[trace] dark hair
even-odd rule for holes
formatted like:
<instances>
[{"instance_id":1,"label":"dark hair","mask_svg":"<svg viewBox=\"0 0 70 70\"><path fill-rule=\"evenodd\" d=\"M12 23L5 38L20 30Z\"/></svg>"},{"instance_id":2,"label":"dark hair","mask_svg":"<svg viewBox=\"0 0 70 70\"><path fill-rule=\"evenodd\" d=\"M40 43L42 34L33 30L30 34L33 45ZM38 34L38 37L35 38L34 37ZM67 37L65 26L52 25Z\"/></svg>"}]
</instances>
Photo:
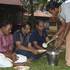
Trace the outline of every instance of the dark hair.
<instances>
[{"instance_id":1,"label":"dark hair","mask_svg":"<svg viewBox=\"0 0 70 70\"><path fill-rule=\"evenodd\" d=\"M10 21L6 20L8 19L1 20L0 18L0 28L1 28L8 25L9 24L11 24Z\"/></svg>"},{"instance_id":2,"label":"dark hair","mask_svg":"<svg viewBox=\"0 0 70 70\"><path fill-rule=\"evenodd\" d=\"M36 20L36 25L39 25L40 22L44 22L43 23L45 22L42 20L38 20L40 19Z\"/></svg>"},{"instance_id":3,"label":"dark hair","mask_svg":"<svg viewBox=\"0 0 70 70\"><path fill-rule=\"evenodd\" d=\"M21 24L20 27L20 28L24 28L25 29L27 24L28 25L31 27L30 24L26 23L25 24Z\"/></svg>"},{"instance_id":4,"label":"dark hair","mask_svg":"<svg viewBox=\"0 0 70 70\"><path fill-rule=\"evenodd\" d=\"M51 9L60 8L58 7L62 4L60 3L58 3L54 1L49 2L46 7L47 12L50 8Z\"/></svg>"}]
</instances>

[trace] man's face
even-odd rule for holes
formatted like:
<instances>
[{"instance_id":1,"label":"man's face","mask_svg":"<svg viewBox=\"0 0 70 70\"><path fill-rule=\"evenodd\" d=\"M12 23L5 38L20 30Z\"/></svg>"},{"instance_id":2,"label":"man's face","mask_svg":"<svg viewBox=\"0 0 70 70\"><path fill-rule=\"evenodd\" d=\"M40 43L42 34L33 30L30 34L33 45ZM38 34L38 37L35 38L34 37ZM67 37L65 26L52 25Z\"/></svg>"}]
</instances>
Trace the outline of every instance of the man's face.
<instances>
[{"instance_id":1,"label":"man's face","mask_svg":"<svg viewBox=\"0 0 70 70\"><path fill-rule=\"evenodd\" d=\"M30 33L30 26L28 25L26 25L25 31L27 33L25 34Z\"/></svg>"},{"instance_id":2,"label":"man's face","mask_svg":"<svg viewBox=\"0 0 70 70\"><path fill-rule=\"evenodd\" d=\"M10 34L11 32L11 28L13 27L9 24L5 26L2 28L3 33L6 35Z\"/></svg>"},{"instance_id":3,"label":"man's face","mask_svg":"<svg viewBox=\"0 0 70 70\"><path fill-rule=\"evenodd\" d=\"M53 16L57 16L59 12L59 8L55 8L53 9L49 9L49 11Z\"/></svg>"},{"instance_id":4,"label":"man's face","mask_svg":"<svg viewBox=\"0 0 70 70\"><path fill-rule=\"evenodd\" d=\"M44 27L44 23L43 22L39 22L38 26L37 24L37 28L39 31L43 31Z\"/></svg>"},{"instance_id":5,"label":"man's face","mask_svg":"<svg viewBox=\"0 0 70 70\"><path fill-rule=\"evenodd\" d=\"M26 25L25 29L23 26L22 28L22 32L26 34L30 33L30 26L28 25Z\"/></svg>"}]
</instances>

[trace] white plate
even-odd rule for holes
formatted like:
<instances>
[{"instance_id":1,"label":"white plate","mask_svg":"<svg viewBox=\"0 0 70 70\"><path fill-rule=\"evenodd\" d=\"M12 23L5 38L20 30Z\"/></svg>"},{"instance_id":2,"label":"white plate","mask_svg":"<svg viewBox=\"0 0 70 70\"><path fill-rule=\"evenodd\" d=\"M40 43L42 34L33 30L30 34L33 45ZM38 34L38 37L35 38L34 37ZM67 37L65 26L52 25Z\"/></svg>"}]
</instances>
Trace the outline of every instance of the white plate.
<instances>
[{"instance_id":1,"label":"white plate","mask_svg":"<svg viewBox=\"0 0 70 70\"><path fill-rule=\"evenodd\" d=\"M14 69L19 70L29 70L31 68L28 66L17 66L15 67L14 68Z\"/></svg>"}]
</instances>

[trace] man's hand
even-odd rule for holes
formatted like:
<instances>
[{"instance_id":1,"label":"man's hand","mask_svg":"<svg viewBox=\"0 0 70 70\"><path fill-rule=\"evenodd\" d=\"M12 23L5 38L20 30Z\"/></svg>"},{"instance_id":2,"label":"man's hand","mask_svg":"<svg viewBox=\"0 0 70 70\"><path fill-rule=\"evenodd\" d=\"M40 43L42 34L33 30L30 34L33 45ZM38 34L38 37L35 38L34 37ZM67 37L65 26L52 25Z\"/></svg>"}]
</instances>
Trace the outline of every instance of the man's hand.
<instances>
[{"instance_id":1,"label":"man's hand","mask_svg":"<svg viewBox=\"0 0 70 70\"><path fill-rule=\"evenodd\" d=\"M60 47L66 42L62 39L58 38L57 40L56 38L55 47Z\"/></svg>"},{"instance_id":2,"label":"man's hand","mask_svg":"<svg viewBox=\"0 0 70 70\"><path fill-rule=\"evenodd\" d=\"M55 47L61 47L62 44L65 43L65 40L64 40L62 35L58 36L57 34L55 35L54 35L52 39L56 40L55 41L55 45L54 43Z\"/></svg>"},{"instance_id":3,"label":"man's hand","mask_svg":"<svg viewBox=\"0 0 70 70\"><path fill-rule=\"evenodd\" d=\"M15 52L14 54L13 52L12 57L13 62L17 60L17 57Z\"/></svg>"},{"instance_id":4,"label":"man's hand","mask_svg":"<svg viewBox=\"0 0 70 70\"><path fill-rule=\"evenodd\" d=\"M6 55L5 56L11 59L12 57L12 52L8 51L2 54Z\"/></svg>"},{"instance_id":5,"label":"man's hand","mask_svg":"<svg viewBox=\"0 0 70 70\"><path fill-rule=\"evenodd\" d=\"M58 40L58 35L54 35L52 39L56 40L57 38Z\"/></svg>"}]
</instances>

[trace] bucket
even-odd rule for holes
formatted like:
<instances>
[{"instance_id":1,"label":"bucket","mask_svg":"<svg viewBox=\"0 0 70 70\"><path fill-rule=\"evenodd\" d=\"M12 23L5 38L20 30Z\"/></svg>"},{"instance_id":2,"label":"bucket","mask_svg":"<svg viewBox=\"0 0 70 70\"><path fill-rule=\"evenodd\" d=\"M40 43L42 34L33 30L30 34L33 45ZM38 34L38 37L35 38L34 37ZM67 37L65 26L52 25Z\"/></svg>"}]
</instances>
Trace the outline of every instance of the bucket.
<instances>
[{"instance_id":1,"label":"bucket","mask_svg":"<svg viewBox=\"0 0 70 70\"><path fill-rule=\"evenodd\" d=\"M58 65L59 59L59 52L55 51L48 51L47 54L48 64L51 65Z\"/></svg>"}]
</instances>

